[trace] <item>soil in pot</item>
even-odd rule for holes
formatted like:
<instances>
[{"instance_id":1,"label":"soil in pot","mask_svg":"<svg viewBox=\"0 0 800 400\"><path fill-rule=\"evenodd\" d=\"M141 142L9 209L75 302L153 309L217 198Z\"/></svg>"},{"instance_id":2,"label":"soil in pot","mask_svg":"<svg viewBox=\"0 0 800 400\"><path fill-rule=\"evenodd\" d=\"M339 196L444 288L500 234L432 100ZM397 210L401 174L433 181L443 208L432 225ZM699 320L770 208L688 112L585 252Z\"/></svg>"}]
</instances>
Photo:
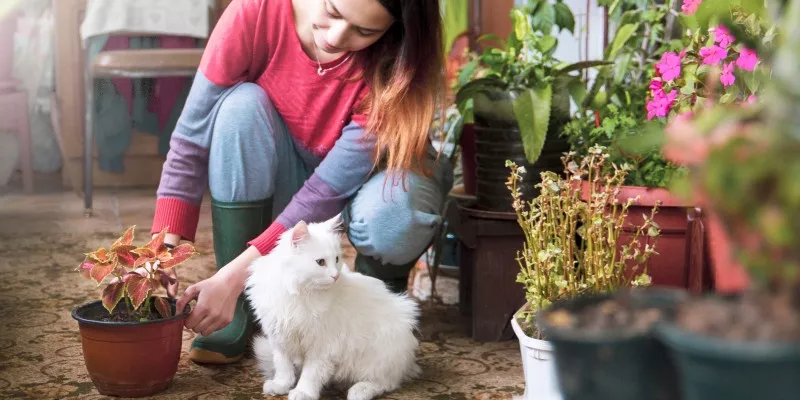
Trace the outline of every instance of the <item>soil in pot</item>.
<instances>
[{"instance_id":1,"label":"soil in pot","mask_svg":"<svg viewBox=\"0 0 800 400\"><path fill-rule=\"evenodd\" d=\"M101 302L97 300L75 308L71 316L78 321L85 364L92 381L100 394L111 396L132 397L140 397L152 395L168 388L176 372L181 350L183 325L186 313L163 319L153 319L142 322L125 322L119 321L125 308L122 303L111 316L103 307ZM174 314L175 308L175 299L169 299ZM153 306L150 314L157 315Z\"/></svg>"},{"instance_id":2,"label":"soil in pot","mask_svg":"<svg viewBox=\"0 0 800 400\"><path fill-rule=\"evenodd\" d=\"M800 326L800 298L779 297L749 292L743 295L725 296L711 296L694 298L678 308L674 319L658 325L659 336L673 351L681 374L683 400L694 400L797 399L800 392Z\"/></svg>"},{"instance_id":3,"label":"soil in pot","mask_svg":"<svg viewBox=\"0 0 800 400\"><path fill-rule=\"evenodd\" d=\"M624 290L612 295L589 296L556 303L539 314L538 323L546 338L554 345L560 387L565 400L634 400L638 399L677 400L677 374L666 349L651 333L655 324L670 314L676 305L688 296L683 290L651 289Z\"/></svg>"}]
</instances>

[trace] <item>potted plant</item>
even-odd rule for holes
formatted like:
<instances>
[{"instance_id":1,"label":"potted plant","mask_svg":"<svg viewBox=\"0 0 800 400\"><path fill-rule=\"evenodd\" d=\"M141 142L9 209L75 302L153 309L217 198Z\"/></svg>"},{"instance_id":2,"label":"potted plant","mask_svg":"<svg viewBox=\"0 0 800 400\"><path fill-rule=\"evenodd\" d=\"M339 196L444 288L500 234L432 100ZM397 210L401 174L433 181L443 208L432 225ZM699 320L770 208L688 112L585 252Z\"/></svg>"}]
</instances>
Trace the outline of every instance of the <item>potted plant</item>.
<instances>
[{"instance_id":1,"label":"potted plant","mask_svg":"<svg viewBox=\"0 0 800 400\"><path fill-rule=\"evenodd\" d=\"M660 337L672 350L680 371L683 400L723 398L733 400L758 398L793 399L800 393L800 298L800 255L797 244L800 240L800 211L796 171L800 170L800 124L798 118L800 91L796 74L800 61L800 1L772 1L765 10L762 1L739 1L736 7L755 12L758 17L746 16L744 25L737 23L740 11L709 13L723 23L741 46L752 49L763 71L755 74L738 64L733 74L736 80L752 78L761 89L757 100L751 103L739 96L722 100L719 84L726 71L718 69L706 83L707 107L696 109L691 117L674 119L666 131L666 155L678 155L690 167L686 185L701 202L718 216L736 258L748 271L752 279L746 290L734 295L710 295L693 298L680 305L674 318L660 323L657 329ZM766 15L773 15L776 19L764 21Z\"/></svg>"},{"instance_id":2,"label":"potted plant","mask_svg":"<svg viewBox=\"0 0 800 400\"><path fill-rule=\"evenodd\" d=\"M620 253L616 251L624 220L632 201L621 203L615 200L626 171L618 167L612 168L613 173L604 168L609 156L600 146L593 148L589 155L576 162L571 154L564 156L565 175L561 177L551 171L542 172L538 196L530 202L524 200L519 184L527 170L510 160L506 163L512 171L506 183L513 200L512 205L525 237L523 248L517 255L521 269L517 281L524 286L527 303L513 316L511 323L520 343L525 374L527 399L560 399L559 390L565 390L567 396L571 395L569 379L582 372L574 370L582 361L569 354L569 340L550 326L558 324L559 313L541 314L541 310L545 310L564 301L586 298L590 295L607 295L629 286L648 286L650 282L646 263L653 251L652 246L633 241L623 246L624 251ZM655 206L636 235L658 236L658 229L651 224ZM575 183L587 178L591 185L592 193L587 202L581 199L582 186ZM640 266L632 277L626 267L630 259ZM592 358L591 354L583 354L584 359ZM652 351L642 356L653 356Z\"/></svg>"},{"instance_id":3,"label":"potted plant","mask_svg":"<svg viewBox=\"0 0 800 400\"><path fill-rule=\"evenodd\" d=\"M559 171L561 167L561 154L568 149L567 143L559 138L561 128L569 119L570 98L568 88L581 85L581 78L572 72L608 63L599 61L589 61L570 64L562 63L553 56L558 44L553 29L573 31L574 17L568 6L561 0L531 0L527 7L516 7L511 10L512 32L505 41L490 35L482 39L499 42L500 47L488 47L477 57L462 68L460 79L462 83L457 91L456 100L465 124L474 123L476 159L476 207L490 211L512 212L510 206L511 200L504 186L506 174L505 160L511 160L531 171L535 177L528 182L522 183L520 188L525 196L531 198L535 196L538 171Z\"/></svg>"},{"instance_id":4,"label":"potted plant","mask_svg":"<svg viewBox=\"0 0 800 400\"><path fill-rule=\"evenodd\" d=\"M563 130L572 150L585 155L593 145L598 144L608 148L611 164L626 165L629 169L619 195L622 202L632 198L639 198L631 207L629 217L625 222L622 244L630 241L637 227L643 223L640 216L657 204L660 209L653 222L661 228L658 246L649 261L649 271L656 286L688 287L690 273L686 267L687 208L692 205L669 192L669 186L675 177L686 172L683 167L664 158L658 143L646 143L642 141L650 124L663 126L663 120L649 120L647 106L650 95L649 87L655 73L657 81L659 73L656 67L663 54L681 46L681 38L674 40L669 37L676 20L672 11L675 1L658 2L651 0L624 0L610 3L611 23L617 27L615 35L604 51L604 59L615 64L598 68L598 75L588 92L578 94L579 109Z\"/></svg>"},{"instance_id":5,"label":"potted plant","mask_svg":"<svg viewBox=\"0 0 800 400\"><path fill-rule=\"evenodd\" d=\"M183 322L188 312L176 313L175 300L154 295L157 289L176 282L166 273L196 254L193 245L187 243L171 248L164 244L166 228L141 247L132 245L135 227L131 227L108 248L101 248L87 254L77 269L84 278L92 280L100 286L106 281L101 298L79 306L72 310L72 317L78 321L85 364L92 381L100 394L113 396L142 397L161 392L169 386L176 372L181 350Z\"/></svg>"}]
</instances>

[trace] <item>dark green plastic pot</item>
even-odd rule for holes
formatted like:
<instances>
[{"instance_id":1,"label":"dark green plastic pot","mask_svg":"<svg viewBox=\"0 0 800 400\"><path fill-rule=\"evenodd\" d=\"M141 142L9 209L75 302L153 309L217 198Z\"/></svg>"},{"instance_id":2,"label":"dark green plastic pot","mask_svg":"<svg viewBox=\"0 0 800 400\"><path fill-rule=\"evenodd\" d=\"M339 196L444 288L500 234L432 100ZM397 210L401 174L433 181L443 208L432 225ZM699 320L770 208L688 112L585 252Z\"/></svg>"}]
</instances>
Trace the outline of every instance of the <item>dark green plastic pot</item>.
<instances>
[{"instance_id":1,"label":"dark green plastic pot","mask_svg":"<svg viewBox=\"0 0 800 400\"><path fill-rule=\"evenodd\" d=\"M702 335L686 331L668 321L663 321L655 327L656 334L670 350L675 360L681 382L682 400L800 400L800 343L782 343L734 341Z\"/></svg>"},{"instance_id":2,"label":"dark green plastic pot","mask_svg":"<svg viewBox=\"0 0 800 400\"><path fill-rule=\"evenodd\" d=\"M655 338L652 332L639 333L616 331L590 335L574 329L563 329L547 324L545 318L538 318L538 323L547 340L553 344L559 384L564 400L679 400L676 369L669 358L667 349ZM668 316L681 301L689 296L684 290L661 288L628 290L632 303L647 307L655 307L663 310ZM616 296L610 294L584 297L556 303L542 312L565 309L575 312L583 308Z\"/></svg>"}]
</instances>

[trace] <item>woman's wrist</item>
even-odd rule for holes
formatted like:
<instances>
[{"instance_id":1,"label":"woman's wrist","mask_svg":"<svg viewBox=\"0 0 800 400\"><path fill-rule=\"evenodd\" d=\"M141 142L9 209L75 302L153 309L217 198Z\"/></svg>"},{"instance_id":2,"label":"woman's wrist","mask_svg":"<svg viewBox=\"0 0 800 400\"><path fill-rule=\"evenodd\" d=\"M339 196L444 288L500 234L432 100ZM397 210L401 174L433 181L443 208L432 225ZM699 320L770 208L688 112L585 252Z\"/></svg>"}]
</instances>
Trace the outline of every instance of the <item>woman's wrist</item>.
<instances>
[{"instance_id":1,"label":"woman's wrist","mask_svg":"<svg viewBox=\"0 0 800 400\"><path fill-rule=\"evenodd\" d=\"M225 266L216 274L227 282L228 282L240 293L244 291L246 281L249 275L249 267L252 262L261 256L260 252L253 246L249 246L246 250Z\"/></svg>"}]
</instances>

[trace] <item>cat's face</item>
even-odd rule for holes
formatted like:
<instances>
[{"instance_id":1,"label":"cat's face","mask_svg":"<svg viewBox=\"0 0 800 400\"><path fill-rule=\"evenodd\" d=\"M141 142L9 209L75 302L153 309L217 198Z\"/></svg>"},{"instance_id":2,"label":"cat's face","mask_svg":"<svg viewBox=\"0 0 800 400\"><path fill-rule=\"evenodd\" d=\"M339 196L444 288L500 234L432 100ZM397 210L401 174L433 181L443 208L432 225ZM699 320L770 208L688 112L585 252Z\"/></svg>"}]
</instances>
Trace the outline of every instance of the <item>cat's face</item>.
<instances>
[{"instance_id":1,"label":"cat's face","mask_svg":"<svg viewBox=\"0 0 800 400\"><path fill-rule=\"evenodd\" d=\"M341 237L344 229L339 215L332 219L322 223L307 224L301 221L292 229L291 240L293 258L292 267L297 283L310 289L326 289L335 284L339 278L343 262L342 258Z\"/></svg>"}]
</instances>

